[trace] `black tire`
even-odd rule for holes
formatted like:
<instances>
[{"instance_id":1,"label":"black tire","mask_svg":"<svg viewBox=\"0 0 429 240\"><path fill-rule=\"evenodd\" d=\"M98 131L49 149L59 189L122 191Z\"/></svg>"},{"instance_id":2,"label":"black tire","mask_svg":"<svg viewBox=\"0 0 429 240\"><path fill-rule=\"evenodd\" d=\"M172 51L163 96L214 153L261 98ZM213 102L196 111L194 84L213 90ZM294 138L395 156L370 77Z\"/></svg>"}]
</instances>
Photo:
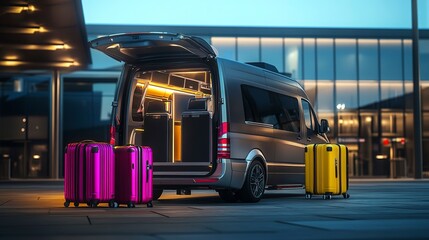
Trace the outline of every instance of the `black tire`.
<instances>
[{"instance_id":1,"label":"black tire","mask_svg":"<svg viewBox=\"0 0 429 240\"><path fill-rule=\"evenodd\" d=\"M74 206L77 207L79 207L79 202L74 202Z\"/></svg>"},{"instance_id":2,"label":"black tire","mask_svg":"<svg viewBox=\"0 0 429 240\"><path fill-rule=\"evenodd\" d=\"M154 207L153 206L153 205L152 201L151 201L147 203L147 207L150 208Z\"/></svg>"},{"instance_id":3,"label":"black tire","mask_svg":"<svg viewBox=\"0 0 429 240\"><path fill-rule=\"evenodd\" d=\"M127 207L129 208L133 208L133 204L134 205L132 202L128 202L130 203L127 203Z\"/></svg>"},{"instance_id":4,"label":"black tire","mask_svg":"<svg viewBox=\"0 0 429 240\"><path fill-rule=\"evenodd\" d=\"M238 201L239 199L236 193L237 192L235 192L231 190L218 190L218 193L221 199L225 202L230 203L234 203Z\"/></svg>"},{"instance_id":5,"label":"black tire","mask_svg":"<svg viewBox=\"0 0 429 240\"><path fill-rule=\"evenodd\" d=\"M64 203L64 207L67 207L65 208L69 207L70 203L70 201L65 201Z\"/></svg>"},{"instance_id":6,"label":"black tire","mask_svg":"<svg viewBox=\"0 0 429 240\"><path fill-rule=\"evenodd\" d=\"M245 181L242 189L237 192L237 195L240 200L244 202L250 202L252 203L260 201L265 191L266 175L264 167L259 161L253 161L249 167L247 172Z\"/></svg>"},{"instance_id":7,"label":"black tire","mask_svg":"<svg viewBox=\"0 0 429 240\"><path fill-rule=\"evenodd\" d=\"M151 199L156 200L158 200L161 196L163 192L163 189L155 188L153 190L153 198Z\"/></svg>"}]
</instances>

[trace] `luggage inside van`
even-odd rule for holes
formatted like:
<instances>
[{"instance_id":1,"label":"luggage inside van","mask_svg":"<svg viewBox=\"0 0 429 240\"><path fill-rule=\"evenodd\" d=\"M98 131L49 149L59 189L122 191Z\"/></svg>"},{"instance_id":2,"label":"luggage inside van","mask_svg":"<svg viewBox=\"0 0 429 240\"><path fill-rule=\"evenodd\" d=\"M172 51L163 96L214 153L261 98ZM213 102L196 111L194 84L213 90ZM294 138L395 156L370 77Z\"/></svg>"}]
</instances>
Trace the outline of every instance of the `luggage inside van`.
<instances>
[{"instance_id":1,"label":"luggage inside van","mask_svg":"<svg viewBox=\"0 0 429 240\"><path fill-rule=\"evenodd\" d=\"M181 141L183 145L182 150L182 156L181 158L182 162L200 162L205 159L210 159L211 153L211 126L212 122L211 115L209 111L207 111L208 99L204 98L196 99L189 99L188 110L182 113L182 126Z\"/></svg>"}]
</instances>

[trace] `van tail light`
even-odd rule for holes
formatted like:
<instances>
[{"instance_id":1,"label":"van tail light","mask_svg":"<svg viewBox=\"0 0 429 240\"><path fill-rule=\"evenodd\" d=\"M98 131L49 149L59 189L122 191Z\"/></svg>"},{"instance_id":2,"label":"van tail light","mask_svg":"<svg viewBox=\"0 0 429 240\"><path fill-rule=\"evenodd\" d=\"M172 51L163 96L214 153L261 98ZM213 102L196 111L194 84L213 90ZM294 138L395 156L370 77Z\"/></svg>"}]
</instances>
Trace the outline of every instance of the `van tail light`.
<instances>
[{"instance_id":1,"label":"van tail light","mask_svg":"<svg viewBox=\"0 0 429 240\"><path fill-rule=\"evenodd\" d=\"M110 128L110 139L109 143L112 145L115 145L116 139L115 141L116 127L112 125Z\"/></svg>"},{"instance_id":2,"label":"van tail light","mask_svg":"<svg viewBox=\"0 0 429 240\"><path fill-rule=\"evenodd\" d=\"M229 124L226 122L222 122L218 130L218 149L217 147L218 153L218 159L226 158L230 158L230 140L228 132L229 132Z\"/></svg>"}]
</instances>

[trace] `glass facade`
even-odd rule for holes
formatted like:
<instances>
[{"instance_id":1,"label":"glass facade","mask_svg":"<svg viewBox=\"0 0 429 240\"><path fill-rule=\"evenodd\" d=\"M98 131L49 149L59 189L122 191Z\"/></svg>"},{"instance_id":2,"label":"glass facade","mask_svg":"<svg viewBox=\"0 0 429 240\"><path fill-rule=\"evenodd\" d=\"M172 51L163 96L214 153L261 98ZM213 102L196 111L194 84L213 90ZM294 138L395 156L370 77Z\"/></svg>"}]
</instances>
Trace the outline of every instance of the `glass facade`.
<instances>
[{"instance_id":1,"label":"glass facade","mask_svg":"<svg viewBox=\"0 0 429 240\"><path fill-rule=\"evenodd\" d=\"M345 144L349 147L349 176L414 177L413 124L412 40L408 39L363 38L271 37L256 36L248 37L216 36L204 36L217 49L218 56L242 62L266 62L274 65L281 72L291 76L303 85L319 119L328 119L332 130L329 134L330 141ZM53 75L28 75L20 76L13 73L13 77L0 77L0 147L1 165L0 178L48 178L52 159L49 159L50 113L50 83ZM62 142L64 147L66 143L87 139L106 141L108 137L111 106L117 79L119 75L120 63L113 60L96 51L91 50L94 63L90 68L98 70L84 76L75 73L65 74L62 78ZM421 78L423 121L423 153L424 171L428 177L429 170L429 39L421 39L420 44ZM62 159L60 159L60 178L62 175ZM97 37L89 35L89 40ZM99 72L100 68L109 72Z\"/></svg>"},{"instance_id":2,"label":"glass facade","mask_svg":"<svg viewBox=\"0 0 429 240\"><path fill-rule=\"evenodd\" d=\"M0 78L0 145L1 167L0 178L44 178L49 177L49 153L48 149L49 141L49 124L50 102L50 84L51 76L45 76L41 75L36 77L32 76L20 76Z\"/></svg>"},{"instance_id":3,"label":"glass facade","mask_svg":"<svg viewBox=\"0 0 429 240\"><path fill-rule=\"evenodd\" d=\"M327 118L333 130L329 134L330 141L346 144L349 148L350 176L410 177L414 177L412 105L412 43L411 39L325 38L227 38L229 44L218 41L225 38L213 37L211 43L220 50L218 56L244 62L250 60L267 62L273 64L281 71L302 83L320 119ZM429 172L429 94L429 40L420 40L421 75L422 87L424 172ZM248 53L240 56L244 50Z\"/></svg>"}]
</instances>

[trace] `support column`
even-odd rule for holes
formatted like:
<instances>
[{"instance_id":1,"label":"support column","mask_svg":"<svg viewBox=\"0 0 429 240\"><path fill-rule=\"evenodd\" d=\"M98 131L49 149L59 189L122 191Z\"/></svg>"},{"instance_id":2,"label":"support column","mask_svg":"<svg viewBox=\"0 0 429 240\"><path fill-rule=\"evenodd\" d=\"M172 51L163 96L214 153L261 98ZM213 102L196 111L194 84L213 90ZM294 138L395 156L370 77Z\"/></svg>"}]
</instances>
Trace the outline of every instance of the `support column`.
<instances>
[{"instance_id":1,"label":"support column","mask_svg":"<svg viewBox=\"0 0 429 240\"><path fill-rule=\"evenodd\" d=\"M49 144L50 174L50 178L57 179L59 178L60 155L61 141L61 126L60 128L61 120L60 108L61 104L61 88L62 90L60 74L59 70L54 70L50 86L51 93L50 100L50 133Z\"/></svg>"},{"instance_id":2,"label":"support column","mask_svg":"<svg viewBox=\"0 0 429 240\"><path fill-rule=\"evenodd\" d=\"M414 148L415 170L415 179L422 179L423 167L422 140L422 127L421 98L420 75L419 47L419 38L418 21L417 0L412 0L412 27L413 37L412 44L413 66L413 106L414 120L413 118L414 126Z\"/></svg>"}]
</instances>

